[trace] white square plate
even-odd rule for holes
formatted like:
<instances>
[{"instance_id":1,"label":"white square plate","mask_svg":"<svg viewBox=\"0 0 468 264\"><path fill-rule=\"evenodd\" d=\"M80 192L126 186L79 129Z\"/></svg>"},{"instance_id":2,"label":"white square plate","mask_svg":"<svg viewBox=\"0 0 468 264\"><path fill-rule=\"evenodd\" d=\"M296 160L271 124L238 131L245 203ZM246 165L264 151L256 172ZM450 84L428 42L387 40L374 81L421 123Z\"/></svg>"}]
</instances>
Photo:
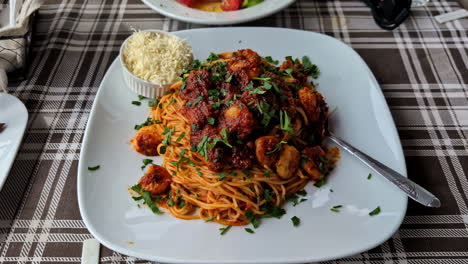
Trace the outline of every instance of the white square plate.
<instances>
[{"instance_id":1,"label":"white square plate","mask_svg":"<svg viewBox=\"0 0 468 264\"><path fill-rule=\"evenodd\" d=\"M143 175L140 167L144 157L135 152L128 143L135 133L134 125L143 122L148 115L149 109L144 104L137 106L130 104L138 96L125 87L121 72L121 66L117 59L109 69L101 85L90 116L82 147L78 175L78 195L81 215L90 232L104 245L121 253L145 259L165 262L216 263L278 263L319 261L344 257L373 248L388 239L399 227L405 214L407 202L406 196L394 186L376 174L370 181L366 178L372 171L343 151L337 167L330 175L327 184L319 189L310 184L306 188L309 200L294 207L286 205L287 214L280 219L264 219L254 235L245 232L243 227L234 227L224 236L219 235L219 224L175 219L170 214L154 215L148 208L138 208L126 189L135 183ZM405 162L397 132L384 97L373 75L358 54L342 42L321 34L294 30L270 28L212 28L177 32L173 33L185 39L193 46L195 58L204 59L212 52L232 51L244 48L251 48L263 56L269 55L276 59L282 59L286 56L301 57L306 54L320 68L319 87L332 109L337 108L330 121L332 130L338 135L400 173L406 175ZM290 219L293 215L301 218L301 226L293 227ZM378 215L372 217L367 214L379 205L383 211ZM336 205L344 205L340 213L331 212L330 208ZM87 166L102 165L98 171L88 171Z\"/></svg>"}]
</instances>

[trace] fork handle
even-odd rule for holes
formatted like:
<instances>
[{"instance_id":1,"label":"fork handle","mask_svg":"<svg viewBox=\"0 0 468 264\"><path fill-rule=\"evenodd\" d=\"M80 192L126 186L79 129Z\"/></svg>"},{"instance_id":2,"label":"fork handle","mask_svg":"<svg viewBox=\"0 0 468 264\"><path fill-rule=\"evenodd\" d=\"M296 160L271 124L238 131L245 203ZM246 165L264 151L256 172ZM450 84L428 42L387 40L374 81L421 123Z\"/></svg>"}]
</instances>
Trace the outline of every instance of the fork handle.
<instances>
[{"instance_id":1,"label":"fork handle","mask_svg":"<svg viewBox=\"0 0 468 264\"><path fill-rule=\"evenodd\" d=\"M421 204L430 207L440 207L441 204L439 199L434 195L419 185L390 168L378 161L374 159L348 143L332 134L329 134L328 138L351 154L351 155L355 157L384 177L389 181L395 185L404 192L411 198Z\"/></svg>"}]
</instances>

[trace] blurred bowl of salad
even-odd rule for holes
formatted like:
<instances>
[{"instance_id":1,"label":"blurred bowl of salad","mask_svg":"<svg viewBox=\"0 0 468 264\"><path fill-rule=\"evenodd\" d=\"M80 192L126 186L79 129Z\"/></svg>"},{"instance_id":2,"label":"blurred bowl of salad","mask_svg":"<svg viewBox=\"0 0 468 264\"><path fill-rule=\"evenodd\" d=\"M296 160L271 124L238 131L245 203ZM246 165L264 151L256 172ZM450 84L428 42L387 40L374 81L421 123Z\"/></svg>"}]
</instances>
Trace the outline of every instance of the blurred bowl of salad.
<instances>
[{"instance_id":1,"label":"blurred bowl of salad","mask_svg":"<svg viewBox=\"0 0 468 264\"><path fill-rule=\"evenodd\" d=\"M160 13L171 18L187 22L209 25L221 25L242 23L262 18L275 13L285 8L296 0L142 0L147 6Z\"/></svg>"}]
</instances>

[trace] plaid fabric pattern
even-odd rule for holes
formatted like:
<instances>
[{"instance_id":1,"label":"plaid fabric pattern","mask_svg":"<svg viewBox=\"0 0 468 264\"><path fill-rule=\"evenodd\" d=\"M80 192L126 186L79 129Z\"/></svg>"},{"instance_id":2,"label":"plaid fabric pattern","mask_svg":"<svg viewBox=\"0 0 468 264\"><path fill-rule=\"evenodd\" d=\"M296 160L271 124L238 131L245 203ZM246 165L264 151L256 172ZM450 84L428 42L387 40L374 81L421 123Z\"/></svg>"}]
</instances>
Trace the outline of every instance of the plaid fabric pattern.
<instances>
[{"instance_id":1,"label":"plaid fabric pattern","mask_svg":"<svg viewBox=\"0 0 468 264\"><path fill-rule=\"evenodd\" d=\"M410 18L395 31L383 31L376 26L366 6L360 1L299 1L279 13L243 26L276 26L322 32L346 42L360 54L369 65L380 83L395 120L405 153L409 177L436 194L443 201L440 209L428 209L410 200L406 218L399 231L388 241L370 251L328 263L468 263L468 19L460 20L440 25L434 20L433 16L458 9L458 2L451 0L432 0L427 7L414 9ZM117 55L122 41L129 35L132 27L143 29L154 28L172 31L192 28L200 26L169 19L153 11L137 0L119 0L99 1L70 0L51 3L41 8L36 25L37 30L26 80L10 84L9 92L20 98L28 107L30 118L24 141L8 178L0 194L0 263L81 263L81 241L91 238L79 214L76 191L76 176L80 149L85 127L97 89L109 65ZM101 263L146 263L101 247Z\"/></svg>"}]
</instances>

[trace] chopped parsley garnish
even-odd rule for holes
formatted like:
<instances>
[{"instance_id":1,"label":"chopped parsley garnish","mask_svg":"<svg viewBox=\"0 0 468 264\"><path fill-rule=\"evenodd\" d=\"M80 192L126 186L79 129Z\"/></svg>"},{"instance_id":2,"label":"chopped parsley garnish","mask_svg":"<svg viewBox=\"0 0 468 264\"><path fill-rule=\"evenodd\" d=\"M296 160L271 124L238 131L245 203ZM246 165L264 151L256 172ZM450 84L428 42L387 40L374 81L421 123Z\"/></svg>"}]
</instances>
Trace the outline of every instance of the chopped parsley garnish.
<instances>
[{"instance_id":1,"label":"chopped parsley garnish","mask_svg":"<svg viewBox=\"0 0 468 264\"><path fill-rule=\"evenodd\" d=\"M192 124L191 127L192 131L197 131L198 129L198 128L197 124Z\"/></svg>"},{"instance_id":2,"label":"chopped parsley garnish","mask_svg":"<svg viewBox=\"0 0 468 264\"><path fill-rule=\"evenodd\" d=\"M271 172L269 170L265 170L263 174L263 176L267 177L268 178L272 177L271 176Z\"/></svg>"},{"instance_id":3,"label":"chopped parsley garnish","mask_svg":"<svg viewBox=\"0 0 468 264\"><path fill-rule=\"evenodd\" d=\"M270 218L274 217L280 219L286 212L282 207L268 205L261 208L261 209L267 213L263 215L262 214L262 218Z\"/></svg>"},{"instance_id":4,"label":"chopped parsley garnish","mask_svg":"<svg viewBox=\"0 0 468 264\"><path fill-rule=\"evenodd\" d=\"M379 206L370 212L369 213L370 216L373 216L378 215L381 211L380 206Z\"/></svg>"},{"instance_id":5,"label":"chopped parsley garnish","mask_svg":"<svg viewBox=\"0 0 468 264\"><path fill-rule=\"evenodd\" d=\"M315 185L318 189L319 188L326 184L325 180L319 180L321 181L317 181L315 184L314 182L314 187Z\"/></svg>"},{"instance_id":6,"label":"chopped parsley garnish","mask_svg":"<svg viewBox=\"0 0 468 264\"><path fill-rule=\"evenodd\" d=\"M143 171L146 167L148 165L153 163L153 160L149 159L143 159L143 166L142 164L141 168Z\"/></svg>"},{"instance_id":7,"label":"chopped parsley garnish","mask_svg":"<svg viewBox=\"0 0 468 264\"><path fill-rule=\"evenodd\" d=\"M209 222L214 220L216 217L217 216L212 216L214 217L211 217L205 220L205 222Z\"/></svg>"},{"instance_id":8,"label":"chopped parsley garnish","mask_svg":"<svg viewBox=\"0 0 468 264\"><path fill-rule=\"evenodd\" d=\"M281 150L283 144L287 144L287 142L285 141L280 141L274 148L274 149L268 152L266 152L267 155L271 154L280 150Z\"/></svg>"},{"instance_id":9,"label":"chopped parsley garnish","mask_svg":"<svg viewBox=\"0 0 468 264\"><path fill-rule=\"evenodd\" d=\"M270 63L277 65L279 62L278 60L272 60L274 59L270 56L268 56L264 57L265 60Z\"/></svg>"},{"instance_id":10,"label":"chopped parsley garnish","mask_svg":"<svg viewBox=\"0 0 468 264\"><path fill-rule=\"evenodd\" d=\"M337 206L333 206L330 210L334 212L338 213L341 211L339 209L343 207L342 205L335 205Z\"/></svg>"},{"instance_id":11,"label":"chopped parsley garnish","mask_svg":"<svg viewBox=\"0 0 468 264\"><path fill-rule=\"evenodd\" d=\"M146 99L146 97L141 95L138 95L138 96L139 101L143 101L141 100Z\"/></svg>"},{"instance_id":12,"label":"chopped parsley garnish","mask_svg":"<svg viewBox=\"0 0 468 264\"><path fill-rule=\"evenodd\" d=\"M232 226L229 225L223 228L219 228L220 232L221 231L220 235L224 235L225 233L229 231L229 230Z\"/></svg>"},{"instance_id":13,"label":"chopped parsley garnish","mask_svg":"<svg viewBox=\"0 0 468 264\"><path fill-rule=\"evenodd\" d=\"M274 116L276 112L276 110L275 109L271 109L269 112L270 106L267 102L262 101L258 106L257 104L257 108L260 113L263 114L263 119L261 120L261 124L266 127L268 126L271 120Z\"/></svg>"},{"instance_id":14,"label":"chopped parsley garnish","mask_svg":"<svg viewBox=\"0 0 468 264\"><path fill-rule=\"evenodd\" d=\"M143 127L148 126L154 124L159 124L163 123L159 120L151 120L151 119L149 116L146 121L143 123L139 125L135 125L134 128L136 130L138 130L142 128Z\"/></svg>"},{"instance_id":15,"label":"chopped parsley garnish","mask_svg":"<svg viewBox=\"0 0 468 264\"><path fill-rule=\"evenodd\" d=\"M193 104L192 103L191 101L186 101L188 102L184 105L187 107L189 107Z\"/></svg>"},{"instance_id":16,"label":"chopped parsley garnish","mask_svg":"<svg viewBox=\"0 0 468 264\"><path fill-rule=\"evenodd\" d=\"M227 129L225 128L223 128L220 133L222 137L223 138L215 138L212 143L208 144L208 148L212 149L213 148L215 147L218 142L222 142L223 143L227 146L231 148L232 148L232 145L229 143L228 138Z\"/></svg>"},{"instance_id":17,"label":"chopped parsley garnish","mask_svg":"<svg viewBox=\"0 0 468 264\"><path fill-rule=\"evenodd\" d=\"M162 214L162 213L153 201L152 197L150 193L151 192L143 191L142 192L142 196L145 203L150 208L153 213L158 214Z\"/></svg>"},{"instance_id":18,"label":"chopped parsley garnish","mask_svg":"<svg viewBox=\"0 0 468 264\"><path fill-rule=\"evenodd\" d=\"M248 86L241 90L243 91L250 90L254 88L254 85L252 81L247 85Z\"/></svg>"},{"instance_id":19,"label":"chopped parsley garnish","mask_svg":"<svg viewBox=\"0 0 468 264\"><path fill-rule=\"evenodd\" d=\"M334 192L334 190L332 189L330 189L330 192Z\"/></svg>"},{"instance_id":20,"label":"chopped parsley garnish","mask_svg":"<svg viewBox=\"0 0 468 264\"><path fill-rule=\"evenodd\" d=\"M202 96L198 96L195 101L194 101L192 105L195 106L204 98Z\"/></svg>"},{"instance_id":21,"label":"chopped parsley garnish","mask_svg":"<svg viewBox=\"0 0 468 264\"><path fill-rule=\"evenodd\" d=\"M244 230L249 233L254 234L255 233L252 229L248 228L245 228Z\"/></svg>"},{"instance_id":22,"label":"chopped parsley garnish","mask_svg":"<svg viewBox=\"0 0 468 264\"><path fill-rule=\"evenodd\" d=\"M372 174L370 172L367 177L368 181L369 180L372 178Z\"/></svg>"},{"instance_id":23,"label":"chopped parsley garnish","mask_svg":"<svg viewBox=\"0 0 468 264\"><path fill-rule=\"evenodd\" d=\"M188 66L190 67L185 68L181 75L182 76L188 73L193 70L197 70L201 68L202 64L199 60L195 60Z\"/></svg>"},{"instance_id":24,"label":"chopped parsley garnish","mask_svg":"<svg viewBox=\"0 0 468 264\"><path fill-rule=\"evenodd\" d=\"M297 227L300 223L300 218L296 217L298 216L293 216L291 219L291 220L293 224L293 226Z\"/></svg>"},{"instance_id":25,"label":"chopped parsley garnish","mask_svg":"<svg viewBox=\"0 0 468 264\"><path fill-rule=\"evenodd\" d=\"M295 193L301 196L306 196L307 195L307 191L303 190L299 190L301 191L298 191Z\"/></svg>"},{"instance_id":26,"label":"chopped parsley garnish","mask_svg":"<svg viewBox=\"0 0 468 264\"><path fill-rule=\"evenodd\" d=\"M228 175L225 173L219 173L218 176L219 176L218 180L221 181Z\"/></svg>"},{"instance_id":27,"label":"chopped parsley garnish","mask_svg":"<svg viewBox=\"0 0 468 264\"><path fill-rule=\"evenodd\" d=\"M293 68L289 68L284 71L287 76L293 78L294 78L293 74L292 76Z\"/></svg>"},{"instance_id":28,"label":"chopped parsley garnish","mask_svg":"<svg viewBox=\"0 0 468 264\"><path fill-rule=\"evenodd\" d=\"M231 82L234 75L230 75L225 81L226 83L230 83Z\"/></svg>"},{"instance_id":29,"label":"chopped parsley garnish","mask_svg":"<svg viewBox=\"0 0 468 264\"><path fill-rule=\"evenodd\" d=\"M141 104L141 102L139 101L132 101L131 103L134 105L140 106Z\"/></svg>"},{"instance_id":30,"label":"chopped parsley garnish","mask_svg":"<svg viewBox=\"0 0 468 264\"><path fill-rule=\"evenodd\" d=\"M148 106L151 107L157 106L159 103L159 98L155 98L152 100L148 101Z\"/></svg>"},{"instance_id":31,"label":"chopped parsley garnish","mask_svg":"<svg viewBox=\"0 0 468 264\"><path fill-rule=\"evenodd\" d=\"M260 80L266 82L271 80L271 78L265 75L260 76L262 77L257 77L251 78L255 80Z\"/></svg>"},{"instance_id":32,"label":"chopped parsley garnish","mask_svg":"<svg viewBox=\"0 0 468 264\"><path fill-rule=\"evenodd\" d=\"M99 169L100 167L100 165L99 165L92 167L88 167L88 170L91 171L95 171Z\"/></svg>"},{"instance_id":33,"label":"chopped parsley garnish","mask_svg":"<svg viewBox=\"0 0 468 264\"><path fill-rule=\"evenodd\" d=\"M304 71L308 74L313 78L315 79L319 77L320 72L318 68L315 64L312 64L310 60L307 56L303 56L302 59L302 63Z\"/></svg>"},{"instance_id":34,"label":"chopped parsley garnish","mask_svg":"<svg viewBox=\"0 0 468 264\"><path fill-rule=\"evenodd\" d=\"M166 145L170 145L170 139L172 135L175 131L175 128L169 129L169 128L165 126L162 135L165 135L165 137L163 141L162 140L162 144Z\"/></svg>"},{"instance_id":35,"label":"chopped parsley garnish","mask_svg":"<svg viewBox=\"0 0 468 264\"><path fill-rule=\"evenodd\" d=\"M211 117L207 118L207 120L208 124L213 125L215 124L215 119L212 117Z\"/></svg>"},{"instance_id":36,"label":"chopped parsley garnish","mask_svg":"<svg viewBox=\"0 0 468 264\"><path fill-rule=\"evenodd\" d=\"M307 199L305 198L301 198L296 194L298 193L294 194L286 198L287 203L288 202L292 202L293 204L293 206L295 206L305 201L307 201Z\"/></svg>"},{"instance_id":37,"label":"chopped parsley garnish","mask_svg":"<svg viewBox=\"0 0 468 264\"><path fill-rule=\"evenodd\" d=\"M167 106L171 105L171 104L176 102L177 101L173 98L171 98L171 99L167 105Z\"/></svg>"},{"instance_id":38,"label":"chopped parsley garnish","mask_svg":"<svg viewBox=\"0 0 468 264\"><path fill-rule=\"evenodd\" d=\"M131 189L136 192L139 193L141 192L141 185L140 184L136 184L132 186Z\"/></svg>"},{"instance_id":39,"label":"chopped parsley garnish","mask_svg":"<svg viewBox=\"0 0 468 264\"><path fill-rule=\"evenodd\" d=\"M271 198L272 198L272 194L270 190L269 189L265 189L264 192L264 198L266 202L270 202Z\"/></svg>"},{"instance_id":40,"label":"chopped parsley garnish","mask_svg":"<svg viewBox=\"0 0 468 264\"><path fill-rule=\"evenodd\" d=\"M202 139L196 147L196 151L198 152L207 159L208 157L208 153L207 148L209 137L204 135Z\"/></svg>"},{"instance_id":41,"label":"chopped parsley garnish","mask_svg":"<svg viewBox=\"0 0 468 264\"><path fill-rule=\"evenodd\" d=\"M215 61L219 59L219 55L216 54L211 52L208 58L207 59L208 62L212 62Z\"/></svg>"},{"instance_id":42,"label":"chopped parsley garnish","mask_svg":"<svg viewBox=\"0 0 468 264\"><path fill-rule=\"evenodd\" d=\"M218 101L219 102L216 102L211 105L214 109L218 109L221 105L222 103Z\"/></svg>"},{"instance_id":43,"label":"chopped parsley garnish","mask_svg":"<svg viewBox=\"0 0 468 264\"><path fill-rule=\"evenodd\" d=\"M281 110L280 113L280 126L283 131L293 134L295 133L292 127L291 126L291 122L288 115L286 111Z\"/></svg>"},{"instance_id":44,"label":"chopped parsley garnish","mask_svg":"<svg viewBox=\"0 0 468 264\"><path fill-rule=\"evenodd\" d=\"M174 206L175 204L174 200L170 197L167 197L166 200L166 204L170 207Z\"/></svg>"},{"instance_id":45,"label":"chopped parsley garnish","mask_svg":"<svg viewBox=\"0 0 468 264\"><path fill-rule=\"evenodd\" d=\"M176 163L176 161L170 161L170 163L174 165L175 167L176 165L177 171L178 171L180 167L180 165L181 163L189 161L189 158L185 157L184 156L187 150L186 149L182 149L182 150L179 154L179 159Z\"/></svg>"},{"instance_id":46,"label":"chopped parsley garnish","mask_svg":"<svg viewBox=\"0 0 468 264\"><path fill-rule=\"evenodd\" d=\"M176 140L175 142L179 142L183 139L186 134L186 132L182 132Z\"/></svg>"},{"instance_id":47,"label":"chopped parsley garnish","mask_svg":"<svg viewBox=\"0 0 468 264\"><path fill-rule=\"evenodd\" d=\"M286 62L288 60L294 61L293 60L292 56L286 56L285 58Z\"/></svg>"},{"instance_id":48,"label":"chopped parsley garnish","mask_svg":"<svg viewBox=\"0 0 468 264\"><path fill-rule=\"evenodd\" d=\"M257 227L258 229L259 223L259 222L257 218L255 216L252 210L248 210L248 212L247 210L245 216L256 230Z\"/></svg>"},{"instance_id":49,"label":"chopped parsley garnish","mask_svg":"<svg viewBox=\"0 0 468 264\"><path fill-rule=\"evenodd\" d=\"M242 169L244 170L241 170L244 175L248 178L251 178L251 176L249 172L249 171Z\"/></svg>"}]
</instances>

